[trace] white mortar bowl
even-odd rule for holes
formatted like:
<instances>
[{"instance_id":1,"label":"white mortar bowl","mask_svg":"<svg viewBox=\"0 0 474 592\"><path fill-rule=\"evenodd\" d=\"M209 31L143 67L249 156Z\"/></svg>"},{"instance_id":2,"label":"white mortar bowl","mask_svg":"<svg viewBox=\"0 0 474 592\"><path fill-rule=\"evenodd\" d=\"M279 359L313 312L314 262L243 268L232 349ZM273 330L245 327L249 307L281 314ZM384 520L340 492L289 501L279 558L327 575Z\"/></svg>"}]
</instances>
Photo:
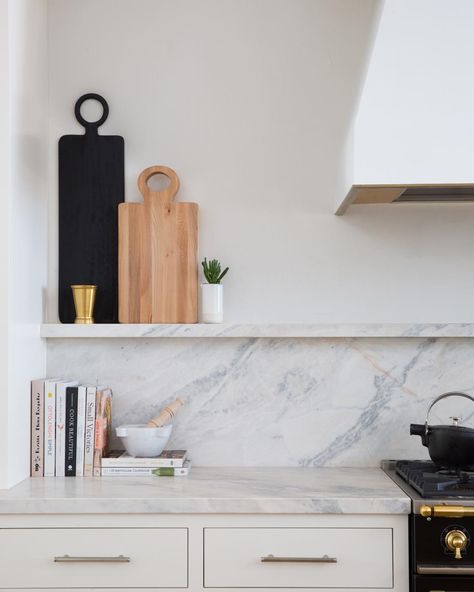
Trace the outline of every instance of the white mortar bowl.
<instances>
[{"instance_id":1,"label":"white mortar bowl","mask_svg":"<svg viewBox=\"0 0 474 592\"><path fill-rule=\"evenodd\" d=\"M143 424L141 425L123 425L116 428L116 434L121 440L128 454L134 457L154 457L159 456L167 444L172 431L172 423L161 427L149 427Z\"/></svg>"}]
</instances>

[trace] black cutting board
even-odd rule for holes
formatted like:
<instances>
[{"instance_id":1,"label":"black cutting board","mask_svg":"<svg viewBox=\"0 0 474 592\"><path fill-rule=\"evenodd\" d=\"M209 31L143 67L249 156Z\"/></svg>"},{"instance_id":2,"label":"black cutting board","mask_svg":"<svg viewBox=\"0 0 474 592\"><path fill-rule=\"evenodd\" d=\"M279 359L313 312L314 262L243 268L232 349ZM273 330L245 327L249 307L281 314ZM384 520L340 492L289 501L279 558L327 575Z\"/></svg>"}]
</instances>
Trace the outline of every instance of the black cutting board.
<instances>
[{"instance_id":1,"label":"black cutting board","mask_svg":"<svg viewBox=\"0 0 474 592\"><path fill-rule=\"evenodd\" d=\"M99 127L106 121L109 111L107 102L100 95L89 93L80 97L75 105L75 117L85 129L84 135L63 135L59 141L59 316L62 323L74 323L75 315L71 284L97 284L94 318L97 323L118 323L118 204L124 201L124 139L120 136L98 135ZM82 116L80 111L83 103L91 98L102 104L103 114L97 122L88 122Z\"/></svg>"}]
</instances>

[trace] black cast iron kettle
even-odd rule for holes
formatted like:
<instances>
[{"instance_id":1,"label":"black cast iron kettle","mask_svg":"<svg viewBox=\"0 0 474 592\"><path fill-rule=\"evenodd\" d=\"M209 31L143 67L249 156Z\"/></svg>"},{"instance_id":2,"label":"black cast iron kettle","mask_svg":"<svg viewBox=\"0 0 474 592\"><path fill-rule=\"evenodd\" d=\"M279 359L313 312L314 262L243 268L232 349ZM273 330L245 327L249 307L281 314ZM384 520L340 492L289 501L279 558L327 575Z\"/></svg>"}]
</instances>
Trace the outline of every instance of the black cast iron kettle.
<instances>
[{"instance_id":1,"label":"black cast iron kettle","mask_svg":"<svg viewBox=\"0 0 474 592\"><path fill-rule=\"evenodd\" d=\"M474 402L474 397L465 393L459 392L448 392L437 397L429 406L426 419L425 424L410 424L410 434L421 436L422 444L427 447L430 457L437 466L447 469L464 470L474 470L474 429L458 425L459 418L453 417L453 425L429 425L429 415L434 405L443 399L454 396L463 397L469 399Z\"/></svg>"}]
</instances>

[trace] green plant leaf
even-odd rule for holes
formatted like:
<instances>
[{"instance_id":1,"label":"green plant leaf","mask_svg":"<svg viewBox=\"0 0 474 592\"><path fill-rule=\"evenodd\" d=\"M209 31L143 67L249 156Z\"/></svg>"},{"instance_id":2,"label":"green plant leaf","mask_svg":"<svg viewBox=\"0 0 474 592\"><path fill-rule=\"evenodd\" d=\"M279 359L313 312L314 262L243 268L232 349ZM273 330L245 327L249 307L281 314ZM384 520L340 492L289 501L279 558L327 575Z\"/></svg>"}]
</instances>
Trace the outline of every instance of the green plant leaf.
<instances>
[{"instance_id":1,"label":"green plant leaf","mask_svg":"<svg viewBox=\"0 0 474 592\"><path fill-rule=\"evenodd\" d=\"M206 257L201 263L203 270L204 275L206 279L209 284L219 284L222 279L228 271L230 267L227 267L221 274L221 265L218 259L213 259L208 261Z\"/></svg>"},{"instance_id":2,"label":"green plant leaf","mask_svg":"<svg viewBox=\"0 0 474 592\"><path fill-rule=\"evenodd\" d=\"M222 273L220 275L218 279L218 282L216 283L220 283L223 278L229 270L229 267L226 267Z\"/></svg>"}]
</instances>

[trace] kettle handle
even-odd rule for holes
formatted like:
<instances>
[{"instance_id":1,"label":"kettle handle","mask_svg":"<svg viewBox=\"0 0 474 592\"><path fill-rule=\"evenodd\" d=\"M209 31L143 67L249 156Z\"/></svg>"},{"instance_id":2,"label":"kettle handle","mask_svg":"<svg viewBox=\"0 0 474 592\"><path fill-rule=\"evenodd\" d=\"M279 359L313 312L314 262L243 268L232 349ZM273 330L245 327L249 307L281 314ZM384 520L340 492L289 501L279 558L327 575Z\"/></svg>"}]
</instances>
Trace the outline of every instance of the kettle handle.
<instances>
[{"instance_id":1,"label":"kettle handle","mask_svg":"<svg viewBox=\"0 0 474 592\"><path fill-rule=\"evenodd\" d=\"M436 398L430 405L428 409L426 418L425 423L425 433L428 433L429 417L430 413L434 405L438 403L441 400L453 396L457 396L466 398L474 402L474 397L466 393L454 391L448 392L441 395Z\"/></svg>"}]
</instances>

